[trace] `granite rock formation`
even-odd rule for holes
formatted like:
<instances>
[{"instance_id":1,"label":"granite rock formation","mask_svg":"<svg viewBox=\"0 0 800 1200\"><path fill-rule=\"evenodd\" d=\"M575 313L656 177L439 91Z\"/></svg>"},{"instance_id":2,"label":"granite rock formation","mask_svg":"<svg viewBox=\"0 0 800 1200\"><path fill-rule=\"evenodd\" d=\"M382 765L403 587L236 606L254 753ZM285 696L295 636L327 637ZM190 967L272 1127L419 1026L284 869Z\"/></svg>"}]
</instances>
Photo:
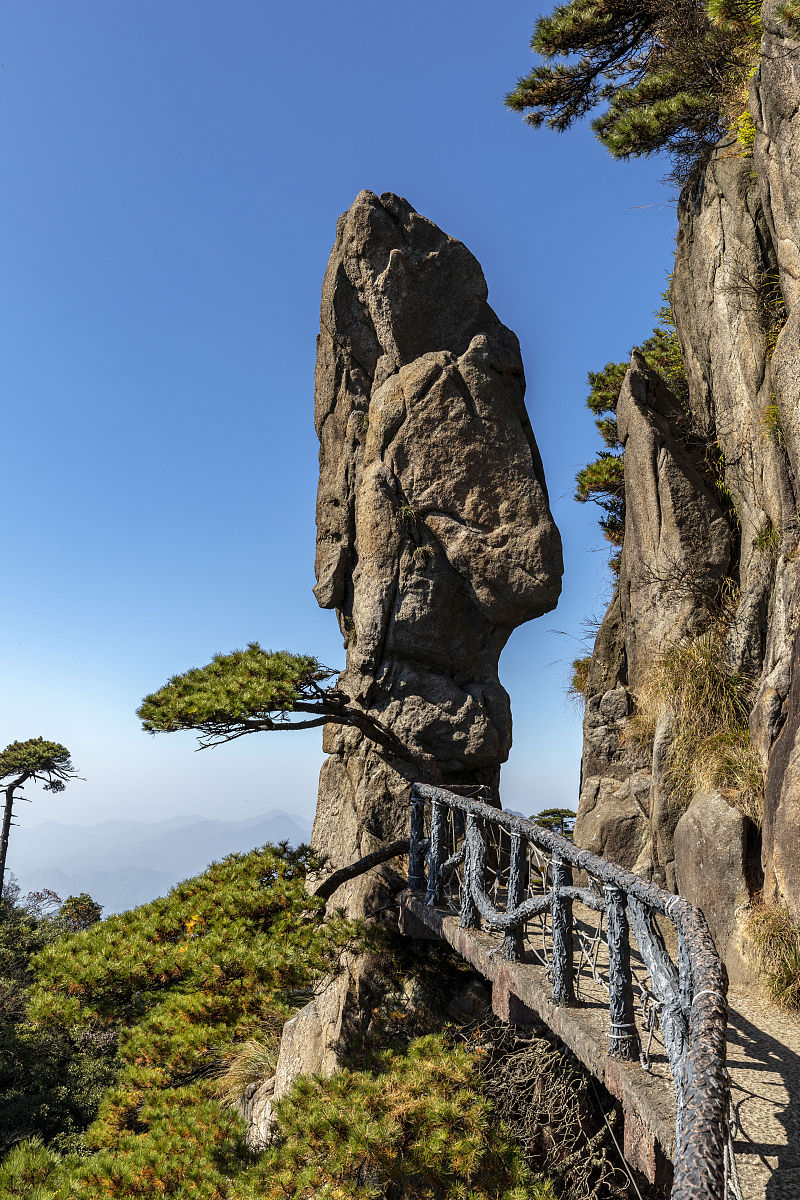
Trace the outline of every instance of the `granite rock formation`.
<instances>
[{"instance_id":1,"label":"granite rock formation","mask_svg":"<svg viewBox=\"0 0 800 1200\"><path fill-rule=\"evenodd\" d=\"M766 902L787 904L795 920L800 920L800 646L800 540L797 483L800 466L800 132L800 54L777 17L777 3L764 4L765 35L760 69L752 82L750 104L756 129L754 153L749 156L733 135L723 138L703 170L684 190L678 207L679 227L671 300L689 384L689 406L679 406L641 360L634 359L619 402L618 419L625 447L626 522L620 581L597 638L589 675L577 840L657 880L702 905L733 973L750 973L740 954L741 919L761 887ZM750 736L766 781L763 822L738 810L735 796L699 789L686 806L671 805L663 767L675 728L668 702L663 706L651 748L638 746L629 725L646 667L669 646L716 626L726 667L751 681Z\"/></svg>"},{"instance_id":2,"label":"granite rock formation","mask_svg":"<svg viewBox=\"0 0 800 1200\"><path fill-rule=\"evenodd\" d=\"M323 284L315 393L320 453L315 594L322 607L335 608L348 653L340 689L390 729L443 783L496 785L511 743L510 705L497 673L499 655L514 628L556 606L562 570L560 537L550 514L542 466L524 403L524 375L517 338L491 311L481 266L462 243L448 236L397 195L362 192L340 222ZM409 780L419 769L388 757L356 730L327 727L313 842L337 867L352 861L407 830ZM387 895L373 874L345 889L350 912L365 913L386 903Z\"/></svg>"},{"instance_id":3,"label":"granite rock formation","mask_svg":"<svg viewBox=\"0 0 800 1200\"><path fill-rule=\"evenodd\" d=\"M500 768L512 743L509 699L498 679L498 657L515 627L556 607L563 571L560 536L551 516L542 465L524 402L525 381L518 340L488 306L486 279L472 254L396 195L363 191L341 219L323 283L315 388L316 426L320 442L315 595L322 608L335 608L348 655L337 687L402 742L409 757L393 757L355 728L327 725L312 844L335 870L408 833L410 783L421 776L452 786L485 785L496 798ZM273 1124L272 1105L301 1073L334 1071L350 1034L370 1010L370 961L350 956L339 975L285 1027L275 1076L253 1091L245 1107L253 1146L266 1144ZM330 903L357 917L385 913L403 880L388 867L361 876L337 890Z\"/></svg>"}]
</instances>

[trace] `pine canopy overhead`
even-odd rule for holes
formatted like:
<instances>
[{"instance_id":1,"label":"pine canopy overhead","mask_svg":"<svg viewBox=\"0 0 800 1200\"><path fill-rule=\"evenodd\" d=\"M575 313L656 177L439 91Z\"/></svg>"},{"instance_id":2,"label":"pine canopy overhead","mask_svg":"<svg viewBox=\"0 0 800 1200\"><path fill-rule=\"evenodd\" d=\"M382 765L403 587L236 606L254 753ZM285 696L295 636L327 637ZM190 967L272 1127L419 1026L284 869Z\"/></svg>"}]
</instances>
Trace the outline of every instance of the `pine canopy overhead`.
<instances>
[{"instance_id":1,"label":"pine canopy overhead","mask_svg":"<svg viewBox=\"0 0 800 1200\"><path fill-rule=\"evenodd\" d=\"M760 33L760 5L754 0L596 0L572 0L537 21L531 43L532 49L546 60L521 79L506 100L511 109L526 113L527 123L562 131L601 105L605 107L592 123L599 139L615 157L624 158L665 150L672 154L683 175L713 145L731 122L730 104L741 106Z\"/></svg>"}]
</instances>

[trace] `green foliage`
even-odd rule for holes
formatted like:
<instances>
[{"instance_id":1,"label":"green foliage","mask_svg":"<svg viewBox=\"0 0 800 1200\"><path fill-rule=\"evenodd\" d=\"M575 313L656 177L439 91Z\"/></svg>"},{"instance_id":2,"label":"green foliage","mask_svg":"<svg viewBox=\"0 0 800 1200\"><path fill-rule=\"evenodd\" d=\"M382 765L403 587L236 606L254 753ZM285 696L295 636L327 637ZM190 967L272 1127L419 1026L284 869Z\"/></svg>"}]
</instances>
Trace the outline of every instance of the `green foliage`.
<instances>
[{"instance_id":1,"label":"green foliage","mask_svg":"<svg viewBox=\"0 0 800 1200\"><path fill-rule=\"evenodd\" d=\"M617 159L665 150L674 157L676 178L686 178L733 121L732 107L742 108L742 96L757 56L761 30L759 5L753 0L676 0L571 0L538 19L531 42L532 49L545 60L520 80L505 102L516 111L526 113L526 121L534 127L546 125L561 132L599 106L604 106L592 123L597 136Z\"/></svg>"},{"instance_id":2,"label":"green foliage","mask_svg":"<svg viewBox=\"0 0 800 1200\"><path fill-rule=\"evenodd\" d=\"M396 516L398 523L412 529L417 524L419 517L417 509L410 503L404 503L396 509Z\"/></svg>"},{"instance_id":3,"label":"green foliage","mask_svg":"<svg viewBox=\"0 0 800 1200\"><path fill-rule=\"evenodd\" d=\"M704 633L670 646L661 657L651 663L636 694L637 711L629 723L630 736L651 748L659 718L665 706L672 715L672 730L666 757L665 779L677 810L687 805L696 791L715 787L758 826L763 820L764 779L758 756L750 738L749 715L754 682L744 673L729 667L724 650L724 629L722 623Z\"/></svg>"},{"instance_id":4,"label":"green foliage","mask_svg":"<svg viewBox=\"0 0 800 1200\"><path fill-rule=\"evenodd\" d=\"M621 454L615 454L608 451L601 451L596 459L577 473L575 499L583 503L592 500L600 506L606 514L599 523L608 541L615 545L621 545L624 533L624 479L623 458Z\"/></svg>"},{"instance_id":5,"label":"green foliage","mask_svg":"<svg viewBox=\"0 0 800 1200\"><path fill-rule=\"evenodd\" d=\"M74 1037L69 1030L44 1026L32 1028L26 1019L27 997L33 974L32 962L37 953L63 936L64 926L52 901L60 902L54 893L37 893L20 906L15 888L8 888L0 907L0 1152L22 1137L38 1132L60 1146L80 1145L82 1132L95 1112L102 1093L115 1071L115 1035L97 1026L87 1026Z\"/></svg>"},{"instance_id":6,"label":"green foliage","mask_svg":"<svg viewBox=\"0 0 800 1200\"><path fill-rule=\"evenodd\" d=\"M0 1196L14 1197L18 1200L50 1200L54 1193L53 1189L57 1184L57 1176L63 1165L61 1157L58 1153L46 1148L40 1137L33 1137L14 1147L0 1164Z\"/></svg>"},{"instance_id":7,"label":"green foliage","mask_svg":"<svg viewBox=\"0 0 800 1200\"><path fill-rule=\"evenodd\" d=\"M363 926L337 916L322 920L323 904L308 895L303 882L312 859L307 848L267 847L247 855L232 855L153 903L92 925L41 950L34 962L35 979L28 996L27 1025L33 1036L45 1032L78 1040L99 1029L118 1041L119 1068L86 1135L87 1155L64 1161L49 1196L58 1199L148 1196L160 1193L201 1200L231 1195L231 1180L252 1161L244 1147L241 1120L216 1101L215 1063L237 1045L289 1017L317 979L335 969L342 949L364 947ZM3 1200L19 1193L0 1191Z\"/></svg>"},{"instance_id":8,"label":"green foliage","mask_svg":"<svg viewBox=\"0 0 800 1200\"><path fill-rule=\"evenodd\" d=\"M796 0L786 0L777 8L777 15L785 24L789 33L796 36L800 34L800 3Z\"/></svg>"},{"instance_id":9,"label":"green foliage","mask_svg":"<svg viewBox=\"0 0 800 1200\"><path fill-rule=\"evenodd\" d=\"M0 780L9 780L13 777L21 777L21 782L32 779L43 784L46 790L57 792L63 791L67 782L76 776L69 752L63 745L39 737L25 741L17 741L10 744L0 753Z\"/></svg>"},{"instance_id":10,"label":"green foliage","mask_svg":"<svg viewBox=\"0 0 800 1200\"><path fill-rule=\"evenodd\" d=\"M261 722L263 728L275 721L285 721L298 703L318 697L322 690L318 685L336 674L309 655L294 655L287 651L265 651L256 643L250 643L247 649L216 655L208 665L173 677L158 691L144 698L136 714L141 718L144 730L151 733L184 730L213 731L233 725L246 728L248 722Z\"/></svg>"},{"instance_id":11,"label":"green foliage","mask_svg":"<svg viewBox=\"0 0 800 1200\"><path fill-rule=\"evenodd\" d=\"M463 1196L478 1200L555 1200L551 1187L527 1169L522 1153L494 1115L480 1073L481 1054L440 1034L408 1038L396 1036L406 1014L386 1011L387 1037L370 1038L366 1058L331 1079L302 1079L280 1105L281 1141L260 1156L246 1150L242 1119L231 1109L245 1085L271 1073L280 1025L307 997L314 981L336 969L340 950L367 948L365 927L336 916L323 921L323 905L304 890L306 870L317 865L308 850L267 847L248 855L234 855L174 889L167 898L95 924L42 950L36 959L27 1019L31 1029L68 1031L74 1036L100 1026L119 1040L118 1070L87 1133L82 1154L64 1153L33 1138L15 1148L0 1165L0 1200L89 1200L169 1195L178 1200L261 1200L318 1195L367 1198L385 1196L387 1185L416 1200Z\"/></svg>"},{"instance_id":12,"label":"green foliage","mask_svg":"<svg viewBox=\"0 0 800 1200\"><path fill-rule=\"evenodd\" d=\"M772 1000L782 1007L793 1010L800 1009L800 926L794 921L785 905L768 906L756 905L750 915L746 925L746 945L752 948L759 973Z\"/></svg>"},{"instance_id":13,"label":"green foliage","mask_svg":"<svg viewBox=\"0 0 800 1200\"><path fill-rule=\"evenodd\" d=\"M68 896L61 906L57 919L61 926L67 931L73 933L87 929L101 919L102 907L87 893L82 893L76 896Z\"/></svg>"},{"instance_id":14,"label":"green foliage","mask_svg":"<svg viewBox=\"0 0 800 1200\"><path fill-rule=\"evenodd\" d=\"M753 547L773 556L776 555L780 545L780 533L769 517L767 517L766 521L753 540Z\"/></svg>"},{"instance_id":15,"label":"green foliage","mask_svg":"<svg viewBox=\"0 0 800 1200\"><path fill-rule=\"evenodd\" d=\"M616 413L620 393L630 362L608 362L600 372L589 372L587 405L596 418L595 423L606 447L598 453L597 458L577 473L575 499L583 504L591 500L602 508L605 514L599 523L607 540L616 546L621 546L624 535L625 505L624 470L621 444L618 439ZM658 312L660 324L638 348L651 368L659 374L682 405L688 400L688 386L681 351L670 308L665 295L665 305Z\"/></svg>"},{"instance_id":16,"label":"green foliage","mask_svg":"<svg viewBox=\"0 0 800 1200\"><path fill-rule=\"evenodd\" d=\"M784 445L784 439L779 406L773 401L765 406L761 415L762 432L764 437L781 447Z\"/></svg>"},{"instance_id":17,"label":"green foliage","mask_svg":"<svg viewBox=\"0 0 800 1200\"><path fill-rule=\"evenodd\" d=\"M577 815L575 811L565 808L548 808L532 816L531 820L547 829L564 837L571 838Z\"/></svg>"},{"instance_id":18,"label":"green foliage","mask_svg":"<svg viewBox=\"0 0 800 1200\"><path fill-rule=\"evenodd\" d=\"M756 129L751 112L747 108L735 119L734 126L738 143L744 156L751 157L754 149Z\"/></svg>"},{"instance_id":19,"label":"green foliage","mask_svg":"<svg viewBox=\"0 0 800 1200\"><path fill-rule=\"evenodd\" d=\"M388 1050L377 1053L367 1070L346 1070L329 1079L300 1079L291 1094L277 1104L284 1141L264 1155L257 1168L248 1174L248 1187L237 1194L244 1200L280 1200L318 1196L333 1196L355 1200L378 1200L389 1194L424 1200L456 1200L546 1200L554 1195L547 1184L534 1180L519 1150L495 1117L476 1066L476 1055L462 1045L453 1045L441 1033L415 1039L405 1052Z\"/></svg>"}]
</instances>

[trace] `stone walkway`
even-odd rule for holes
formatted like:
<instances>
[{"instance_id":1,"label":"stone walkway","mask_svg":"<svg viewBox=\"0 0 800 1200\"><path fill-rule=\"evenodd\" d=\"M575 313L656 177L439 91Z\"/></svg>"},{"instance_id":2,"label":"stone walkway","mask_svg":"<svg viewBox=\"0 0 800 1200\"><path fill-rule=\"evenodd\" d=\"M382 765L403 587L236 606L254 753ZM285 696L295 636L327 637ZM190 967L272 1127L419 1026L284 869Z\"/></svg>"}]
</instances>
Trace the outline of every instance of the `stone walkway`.
<instances>
[{"instance_id":1,"label":"stone walkway","mask_svg":"<svg viewBox=\"0 0 800 1200\"><path fill-rule=\"evenodd\" d=\"M735 1150L744 1200L800 1200L800 1020L774 1008L755 990L731 986L729 997L728 1064L731 1079L733 1100L740 1126L735 1135Z\"/></svg>"},{"instance_id":2,"label":"stone walkway","mask_svg":"<svg viewBox=\"0 0 800 1200\"><path fill-rule=\"evenodd\" d=\"M525 1020L527 1014L544 1021L621 1103L625 1116L625 1156L652 1181L663 1180L674 1152L674 1096L672 1080L658 1031L652 1040L650 1071L607 1057L608 1010L606 993L590 975L582 974L579 1006L553 1009L545 968L532 961L508 964L498 953L501 938L490 933L461 930L457 918L439 909L425 908L412 892L401 896L401 928L413 936L441 936L492 983L492 1001L495 1012L505 1020ZM800 1019L777 1010L755 990L732 986L729 995L728 1063L737 1122L734 1144L743 1200L800 1200ZM634 975L642 966L634 949L632 954ZM597 964L601 976L604 964L601 956ZM579 925L582 906L575 905Z\"/></svg>"}]
</instances>

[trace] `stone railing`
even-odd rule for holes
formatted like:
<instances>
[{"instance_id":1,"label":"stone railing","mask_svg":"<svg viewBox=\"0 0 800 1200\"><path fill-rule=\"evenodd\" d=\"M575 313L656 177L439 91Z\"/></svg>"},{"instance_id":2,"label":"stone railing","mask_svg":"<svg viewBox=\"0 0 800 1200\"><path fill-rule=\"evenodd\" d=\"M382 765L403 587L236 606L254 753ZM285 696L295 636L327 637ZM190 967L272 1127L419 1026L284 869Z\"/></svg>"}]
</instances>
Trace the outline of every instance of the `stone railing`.
<instances>
[{"instance_id":1,"label":"stone railing","mask_svg":"<svg viewBox=\"0 0 800 1200\"><path fill-rule=\"evenodd\" d=\"M409 889L425 895L425 903L459 913L461 928L485 928L503 935L497 949L507 960L537 962L546 967L554 1006L580 1004L580 980L587 975L603 985L609 1008L609 1053L616 1058L639 1060L646 1071L657 1021L676 1093L676 1147L672 1200L726 1200L738 1192L729 1131L729 1088L725 1060L727 1014L726 975L700 909L526 819L433 786L418 784L412 790Z\"/></svg>"}]
</instances>

